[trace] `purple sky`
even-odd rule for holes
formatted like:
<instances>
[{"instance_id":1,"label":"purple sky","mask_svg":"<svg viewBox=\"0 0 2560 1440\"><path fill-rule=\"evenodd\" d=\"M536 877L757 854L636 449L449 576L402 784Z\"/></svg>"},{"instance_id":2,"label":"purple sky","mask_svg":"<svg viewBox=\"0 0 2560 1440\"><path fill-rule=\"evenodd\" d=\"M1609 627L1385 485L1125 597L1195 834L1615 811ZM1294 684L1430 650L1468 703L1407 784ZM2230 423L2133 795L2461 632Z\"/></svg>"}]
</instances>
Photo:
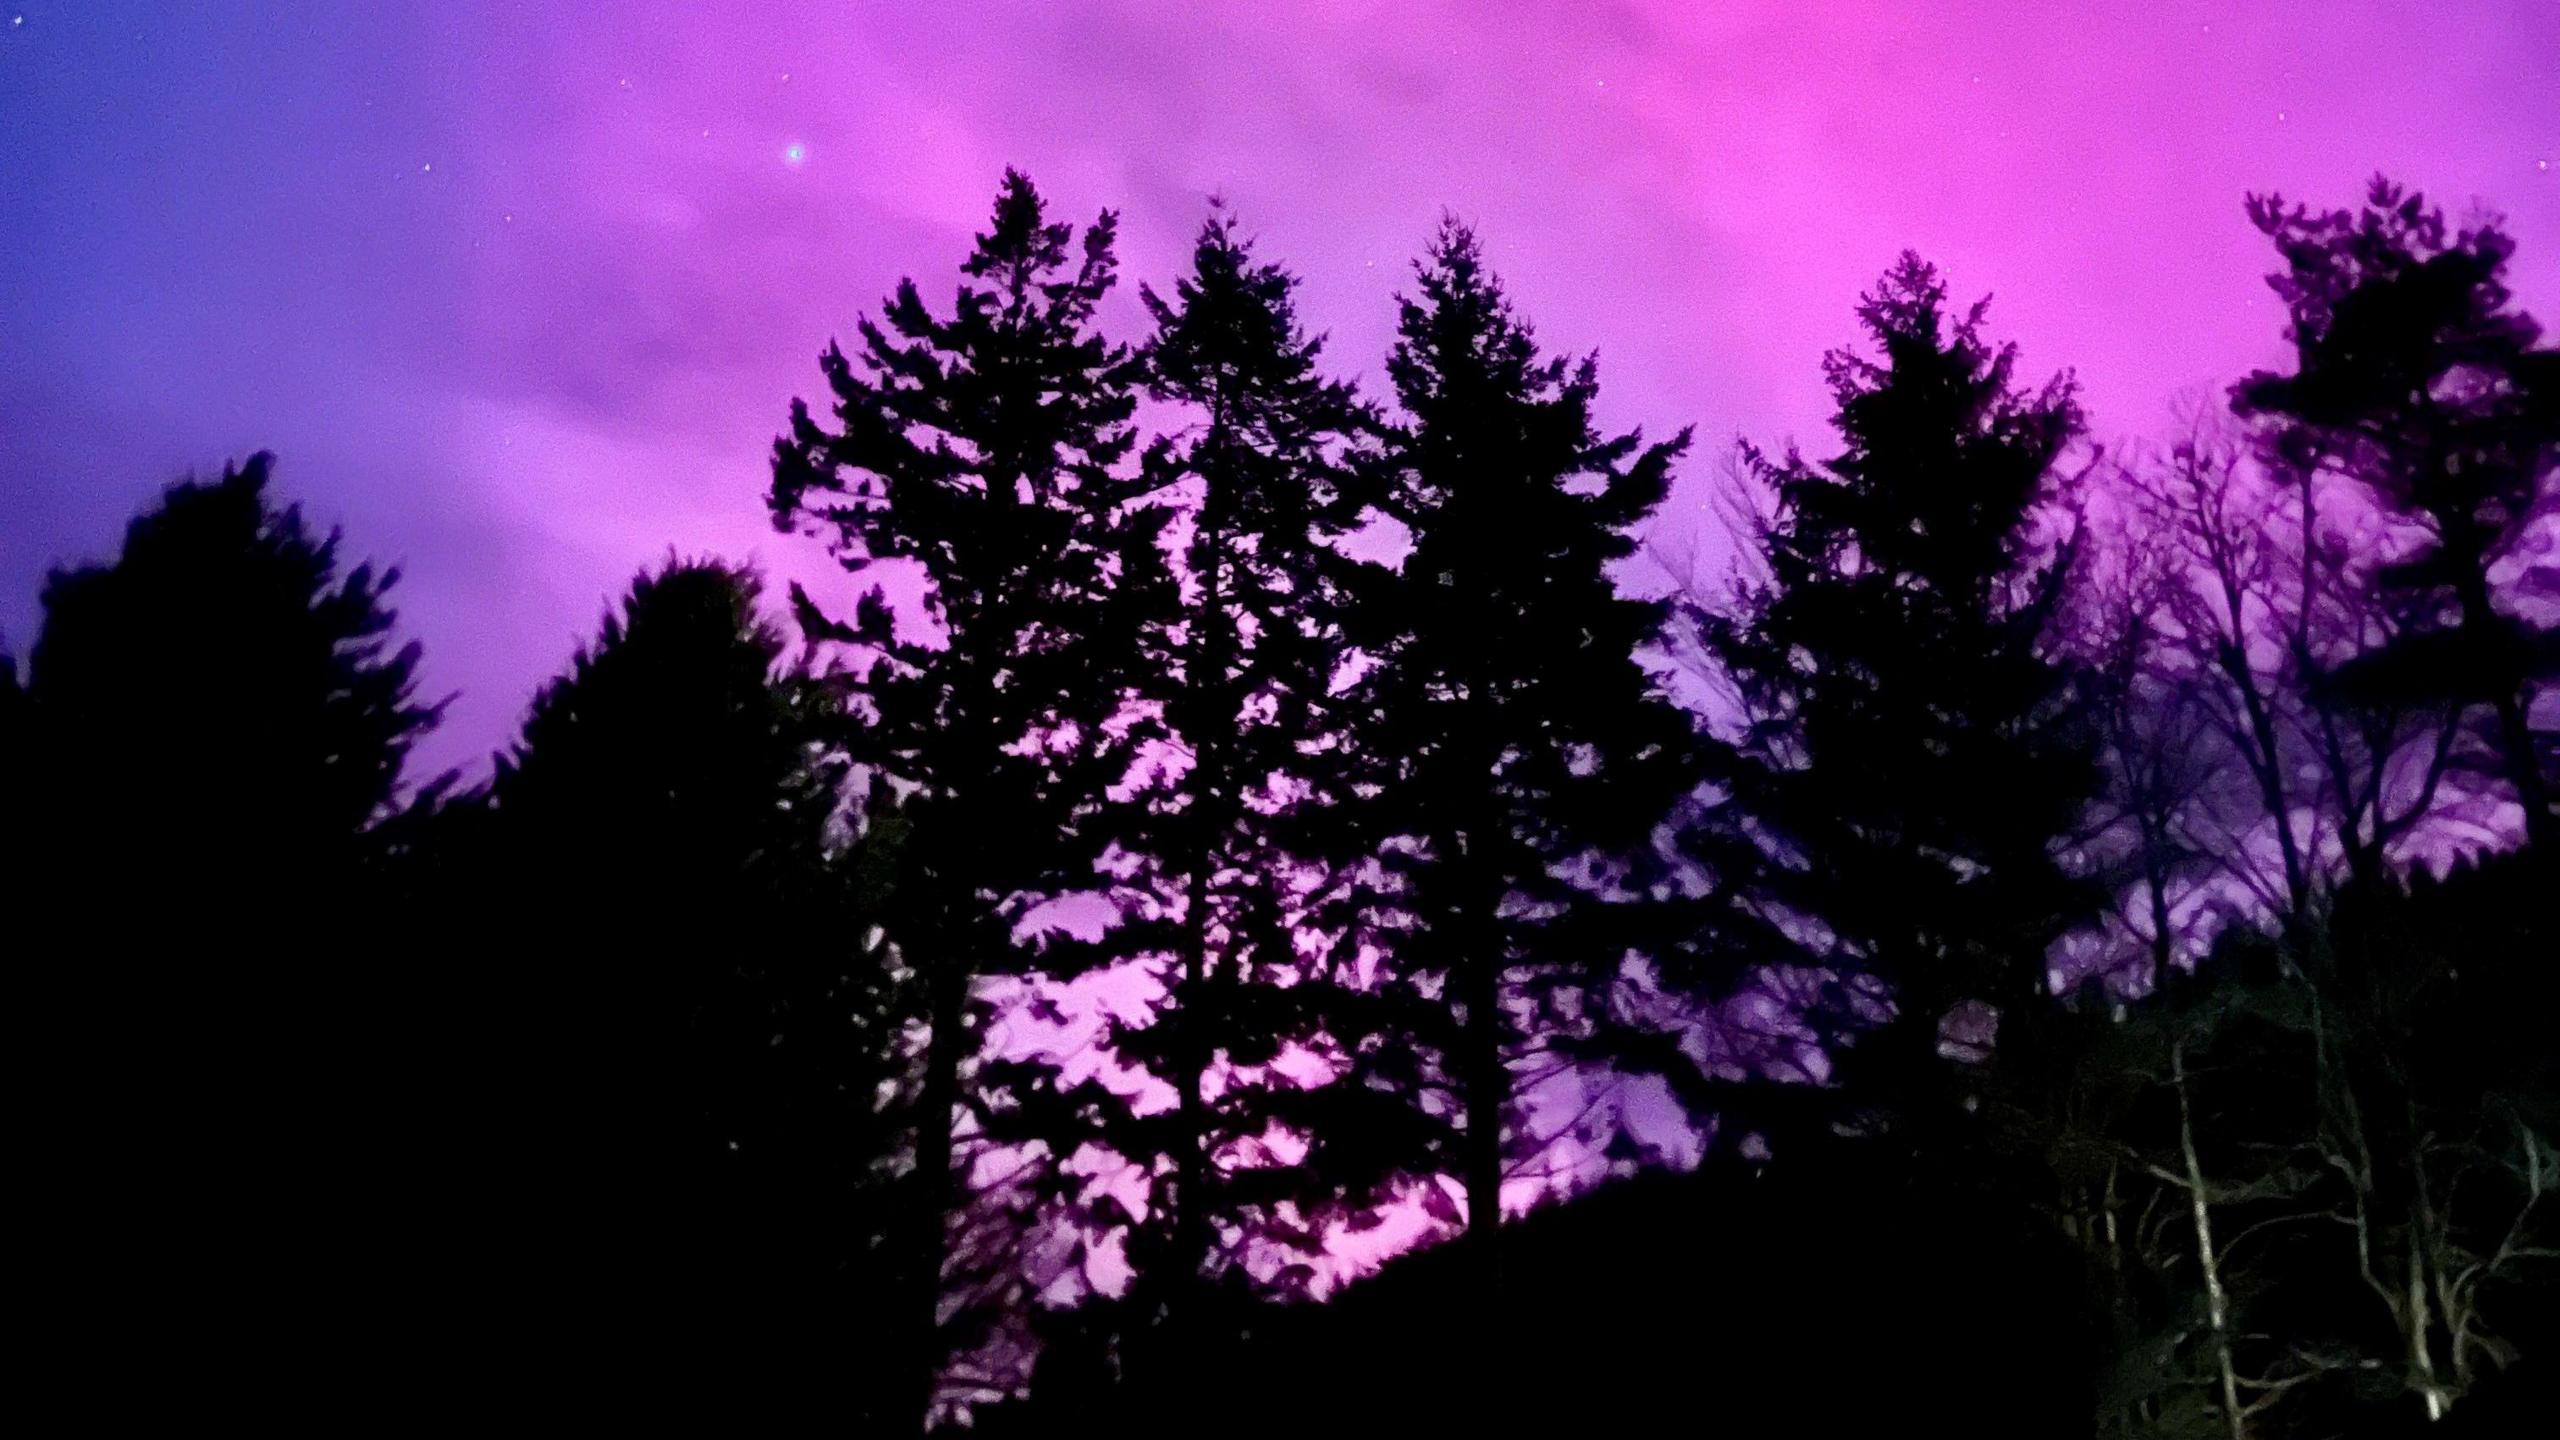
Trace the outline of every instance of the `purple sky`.
<instances>
[{"instance_id":1,"label":"purple sky","mask_svg":"<svg viewBox=\"0 0 2560 1440\"><path fill-rule=\"evenodd\" d=\"M2458 206L2479 197L2509 216L2526 303L2560 320L2560 2L2069 3L1209 3L568 3L0 0L0 632L23 651L46 563L107 552L124 518L166 480L263 446L280 451L285 491L409 574L402 603L437 688L465 691L430 759L453 764L484 754L635 569L674 543L810 574L815 557L763 524L764 450L823 344L908 272L940 300L1004 164L1023 165L1069 215L1121 207L1127 276L1166 281L1215 190L1299 273L1340 372L1374 381L1407 265L1444 206L1471 219L1549 344L1602 351L1605 412L1614 422L1701 428L1700 480L1729 436L1822 441L1819 352L1849 337L1852 298L1907 244L1943 263L1961 294L1996 292L1995 331L2023 342L2030 371L2077 367L2104 435L2158 433L2172 398L2277 357L2267 253L2239 212L2252 187L2344 204L2381 167ZM1661 525L1665 545L1714 544L1694 485ZM1133 292L1108 317L1134 336Z\"/></svg>"}]
</instances>

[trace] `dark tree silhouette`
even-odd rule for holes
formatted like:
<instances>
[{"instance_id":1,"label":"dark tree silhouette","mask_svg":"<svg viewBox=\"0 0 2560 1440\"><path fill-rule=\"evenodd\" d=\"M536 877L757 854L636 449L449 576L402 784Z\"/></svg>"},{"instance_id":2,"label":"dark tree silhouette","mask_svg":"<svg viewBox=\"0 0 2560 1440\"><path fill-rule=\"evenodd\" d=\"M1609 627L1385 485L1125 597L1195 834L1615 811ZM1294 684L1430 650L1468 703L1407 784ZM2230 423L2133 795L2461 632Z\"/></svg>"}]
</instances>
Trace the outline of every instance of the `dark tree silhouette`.
<instances>
[{"instance_id":1,"label":"dark tree silhouette","mask_svg":"<svg viewBox=\"0 0 2560 1440\"><path fill-rule=\"evenodd\" d=\"M1599 432L1594 361L1543 356L1464 226L1445 224L1400 306L1392 421L1322 374L1294 281L1214 211L1140 347L1104 339L1114 217L1076 233L1009 172L946 315L904 282L774 448L773 519L824 539L860 594L845 614L792 591L807 651L791 654L749 568L676 558L642 576L534 703L486 787L403 777L433 723L378 572L271 494L269 457L166 491L108 562L54 571L25 665L0 652L0 815L22 1096L22 1281L38 1364L106 1399L149 1391L263 1415L540 1405L623 1419L900 1433L966 1417L990 1434L1604 1429L1884 1434L1924 1415L1965 1433L2270 1439L2540 1433L2560 1335L2560 1100L2552 926L2560 359L2507 291L2513 241L2379 180L2357 211L2250 204L2278 251L2295 365L2233 388L2255 449L2204 422L2160 460L2058 475L2081 424L2067 375L2036 389L1908 254L1857 311L1870 345L1828 358L1841 450L1827 462L1740 452L1749 531L1733 593L1676 609L1618 589L1686 443ZM1648 1148L1642 1122L1591 1113L1661 1077L1697 1120L1695 1171L1622 1180L1502 1226L1501 1197L1569 1078L1589 1105L1558 1133L1616 1176ZM1353 1279L1345 1246L1404 1205L1466 1234ZM1042 1031L1094 996L1148 1003L1073 1054L1040 1053ZM1706 717L1672 703L1657 657L1717 690Z\"/></svg>"},{"instance_id":2,"label":"dark tree silhouette","mask_svg":"<svg viewBox=\"0 0 2560 1440\"><path fill-rule=\"evenodd\" d=\"M1115 281L1114 217L1106 211L1073 247L1073 226L1050 223L1030 181L1009 172L947 319L931 314L913 283L903 282L877 322L864 319L856 359L831 346L821 361L831 389L832 428L795 402L790 432L777 442L770 501L777 524L823 534L847 570L873 586L850 621L827 618L804 592L794 598L810 636L847 645L862 657L850 679L864 717L852 753L870 775L869 814L898 816L904 832L884 924L901 960L921 976L929 1034L914 1151L918 1182L900 1241L913 1413L922 1415L943 1351L939 1323L948 1222L963 1178L954 1129L979 1047L977 980L1034 966L1012 932L1036 903L1095 883L1095 845L1078 831L1148 733L1143 723L1113 730L1138 679L1142 625L1173 610L1175 582L1159 541L1170 512L1138 504L1150 482L1131 472L1137 358L1094 331L1093 310ZM878 582L897 569L924 582L924 613L902 630ZM977 1140L993 1140L981 1105Z\"/></svg>"},{"instance_id":3,"label":"dark tree silhouette","mask_svg":"<svg viewBox=\"0 0 2560 1440\"><path fill-rule=\"evenodd\" d=\"M273 457L261 453L212 482L181 483L129 527L117 562L52 572L44 591L44 626L29 656L28 698L41 729L39 779L72 830L47 844L90 859L137 845L168 862L168 879L308 865L349 866L363 853L358 837L393 805L410 744L436 720L436 709L413 700L417 646L393 647L387 593L398 577L363 563L341 575L338 534L313 535L296 505L277 509L266 495ZM185 724L174 723L171 706L185 705Z\"/></svg>"},{"instance_id":4,"label":"dark tree silhouette","mask_svg":"<svg viewBox=\"0 0 2560 1440\"><path fill-rule=\"evenodd\" d=\"M899 1084L899 997L885 959L864 935L877 901L880 832L852 840L835 823L843 788L842 707L824 680L783 666L783 638L758 612L755 574L715 562L673 562L640 577L594 643L536 695L518 743L499 762L479 828L482 899L531 949L494 967L492 990L512 997L515 1121L526 1150L510 1159L540 1179L520 1280L553 1279L545 1299L575 1307L577 1339L554 1355L591 1357L655 1403L811 1398L871 1416L883 1406L878 1261L886 1168L900 1152L899 1115L882 1101Z\"/></svg>"},{"instance_id":5,"label":"dark tree silhouette","mask_svg":"<svg viewBox=\"0 0 2560 1440\"><path fill-rule=\"evenodd\" d=\"M272 458L262 453L212 481L178 483L130 525L115 561L53 571L43 591L43 624L10 714L7 788L20 1055L39 1085L28 1103L27 1197L44 1253L31 1281L49 1327L100 1355L170 1340L171 1383L254 1391L281 1384L286 1355L379 1359L370 1342L321 1320L397 1282L387 1247L403 1139L384 1103L401 1029L398 973L384 962L402 917L380 911L378 826L399 802L404 759L438 712L413 696L418 647L396 643L387 597L398 572L341 564L339 535L318 533L268 492ZM350 1266L349 1254L384 1255L382 1264Z\"/></svg>"},{"instance_id":6,"label":"dark tree silhouette","mask_svg":"<svg viewBox=\"0 0 2560 1440\"><path fill-rule=\"evenodd\" d=\"M2549 743L2530 726L2534 694L2560 665L2560 630L2515 608L2518 599L2547 606L2556 592L2549 568L2530 569L2512 594L2492 574L2514 556L2551 501L2551 478L2560 461L2560 351L2539 344L2541 328L2515 306L2504 276L2515 244L2493 221L2456 232L2417 194L2377 178L2362 209L2316 213L2269 195L2251 199L2250 218L2275 244L2287 267L2269 281L2287 306L2297 365L2291 375L2260 371L2233 388L2234 409L2262 421L2272 453L2286 466L2344 472L2418 537L2380 579L2396 627L2391 639L2338 677L2352 688L2488 713L2497 769L2523 808L2525 829L2546 849L2560 839L2552 808Z\"/></svg>"},{"instance_id":7,"label":"dark tree silhouette","mask_svg":"<svg viewBox=\"0 0 2560 1440\"><path fill-rule=\"evenodd\" d=\"M1369 662L1354 688L1362 746L1379 784L1373 831L1381 838L1382 999L1401 1010L1404 1029L1360 1053L1361 1083L1403 1093L1440 1132L1421 1159L1462 1178L1470 1249L1490 1282L1515 1099L1511 1067L1532 1032L1573 1031L1620 968L1631 931L1626 895L1649 885L1654 833L1688 785L1692 724L1636 658L1657 636L1666 606L1619 594L1611 573L1665 493L1687 434L1647 446L1636 432L1605 438L1595 429L1596 361L1542 357L1464 225L1447 222L1419 266L1387 367L1404 415L1390 434L1380 509L1411 537L1400 570L1377 577L1360 597L1352 635Z\"/></svg>"},{"instance_id":8,"label":"dark tree silhouette","mask_svg":"<svg viewBox=\"0 0 2560 1440\"><path fill-rule=\"evenodd\" d=\"M1163 970L1167 997L1148 1024L1114 1031L1115 1054L1165 1079L1179 1098L1171 1114L1122 1116L1109 1131L1112 1148L1160 1176L1128 1252L1140 1275L1128 1299L1137 1323L1187 1349L1201 1337L1206 1286L1278 1246L1281 1275L1314 1238L1327 1203L1382 1177L1362 1165L1328 1175L1327 1136L1366 1128L1346 1107L1394 1102L1312 1082L1283 1058L1335 1068L1359 994L1342 980L1352 961L1342 877L1359 854L1360 834L1343 809L1355 777L1331 694L1347 660L1343 612L1352 563L1333 544L1361 520L1360 447L1375 423L1350 390L1317 372L1321 342L1299 330L1290 273L1258 260L1222 208L1206 222L1171 299L1143 291L1155 331L1144 351L1149 392L1189 422L1147 453L1150 483L1191 500L1180 622L1149 631L1150 696L1174 739L1169 756L1110 821L1127 866L1121 920L1100 943L1106 954ZM1265 1141L1275 1127L1316 1146L1299 1164L1278 1164Z\"/></svg>"},{"instance_id":9,"label":"dark tree silhouette","mask_svg":"<svg viewBox=\"0 0 2560 1440\"><path fill-rule=\"evenodd\" d=\"M1694 837L1734 909L1696 945L1822 977L1808 1021L1835 1053L1851 1104L1928 1123L1943 1027L1968 1005L2004 1010L2038 1002L2048 948L2094 906L2055 856L2093 792L2091 750L2067 670L2048 653L2047 632L2068 564L2036 522L2058 458L2079 424L2067 378L2026 393L2014 386L2015 351L1982 338L1983 305L1950 320L1940 274L1907 253L1858 310L1876 352L1835 351L1826 362L1844 450L1823 465L1748 455L1749 475L1774 502L1760 541L1766 576L1747 585L1729 613L1704 617L1701 632L1741 700L1742 730L1717 765L1725 812ZM1722 967L1684 958L1677 967L1713 978ZM1874 1029L1887 1006L1906 1023Z\"/></svg>"}]
</instances>

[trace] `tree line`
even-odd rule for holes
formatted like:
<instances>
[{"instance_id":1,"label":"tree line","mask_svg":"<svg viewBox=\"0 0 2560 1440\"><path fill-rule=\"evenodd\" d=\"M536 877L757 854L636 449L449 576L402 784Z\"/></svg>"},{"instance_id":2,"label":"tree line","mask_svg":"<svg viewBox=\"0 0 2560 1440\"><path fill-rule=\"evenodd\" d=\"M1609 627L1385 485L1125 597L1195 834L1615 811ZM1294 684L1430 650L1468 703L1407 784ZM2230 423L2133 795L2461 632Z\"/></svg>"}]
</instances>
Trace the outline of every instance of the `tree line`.
<instances>
[{"instance_id":1,"label":"tree line","mask_svg":"<svg viewBox=\"0 0 2560 1440\"><path fill-rule=\"evenodd\" d=\"M1601 427L1596 359L1546 351L1465 224L1445 222L1415 266L1378 397L1329 376L1290 273L1217 207L1134 341L1097 322L1118 277L1113 214L1078 228L1011 172L943 307L907 280L838 347L773 447L770 512L842 565L849 607L718 560L673 558L641 575L480 780L409 775L410 750L438 722L378 571L272 493L268 456L167 491L108 562L54 571L34 643L0 688L37 1208L39 1284L71 1358L148 1345L189 1385L332 1407L425 1366L443 1404L490 1382L640 1414L801 1415L896 1432L940 1421L1191 1433L1251 1390L1270 1424L1321 1394L1355 1427L1429 1388L1441 1418L1500 1424L1538 1358L1628 1316L1646 1255L1743 1222L1811 1267L1703 1253L1644 1345L1765 1305L1905 1388L1949 1316L2069 1338L2029 1382L1987 1354L1965 1386L2035 1393L2047 1434L2293 1436L2487 1414L2552 1355L2560 1180L2549 955L2560 618L2560 358L2505 288L2512 240L2385 182L2337 212L2252 199L2286 315L2287 369L2248 375L2164 446L2095 444L2068 374L2039 381L1930 264L1906 254L1857 305L1858 340L1825 361L1837 440L1821 457L1742 446L1723 473L1731 568L1673 574L1646 540L1692 442ZM1425 1314L1433 1378L1347 1380L1350 1349L1424 1343L1362 1315ZM1344 1291L1350 1253L1390 1233L1457 1242ZM1956 1230L2021 1249L1966 1276L1922 1259ZM1634 1233L1574 1232L1572 1214L1644 1216ZM1699 1387L1657 1413L1741 1416ZM1620 1288L1548 1284L1559 1253ZM1828 1398L1765 1402L1818 1427Z\"/></svg>"}]
</instances>

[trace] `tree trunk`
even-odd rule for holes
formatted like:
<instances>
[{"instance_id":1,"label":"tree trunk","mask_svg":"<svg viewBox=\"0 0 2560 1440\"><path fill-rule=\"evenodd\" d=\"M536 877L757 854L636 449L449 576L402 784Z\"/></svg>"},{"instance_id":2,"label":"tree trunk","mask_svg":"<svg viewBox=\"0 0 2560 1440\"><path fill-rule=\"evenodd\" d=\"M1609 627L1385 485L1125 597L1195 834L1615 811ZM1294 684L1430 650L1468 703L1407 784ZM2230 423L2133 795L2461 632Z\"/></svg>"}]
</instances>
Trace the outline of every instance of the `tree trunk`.
<instances>
[{"instance_id":1,"label":"tree trunk","mask_svg":"<svg viewBox=\"0 0 2560 1440\"><path fill-rule=\"evenodd\" d=\"M1173 1305L1186 1308L1201 1289L1209 1245L1209 1228L1205 1197L1208 1152L1205 1078L1212 1058L1198 1011L1204 1001L1207 963L1208 856L1197 856L1188 887L1181 999L1175 1017L1182 1030L1179 1051L1179 1104L1182 1128L1178 1145L1173 1236L1174 1262L1178 1272Z\"/></svg>"},{"instance_id":2,"label":"tree trunk","mask_svg":"<svg viewBox=\"0 0 2560 1440\"><path fill-rule=\"evenodd\" d=\"M916 1165L904 1239L910 1263L899 1331L902 1354L898 1382L905 1393L905 1411L919 1435L930 1416L942 1360L939 1315L948 1238L948 1220L958 1189L954 1168L954 1127L959 1098L959 1064L975 1041L965 1025L969 978L966 968L947 956L929 958L929 1025L925 1073L916 1125Z\"/></svg>"},{"instance_id":3,"label":"tree trunk","mask_svg":"<svg viewBox=\"0 0 2560 1440\"><path fill-rule=\"evenodd\" d=\"M2211 1225L2209 1194L2196 1145L2188 1080L2184 1062L2184 1046L2182 1041L2171 1047L2172 1071L2178 1099L2181 1151L2200 1268L2205 1282L2209 1322L2213 1335L2220 1393L2231 1440L2247 1440L2246 1414L2241 1404L2232 1349L2228 1303Z\"/></svg>"},{"instance_id":4,"label":"tree trunk","mask_svg":"<svg viewBox=\"0 0 2560 1440\"><path fill-rule=\"evenodd\" d=\"M1202 1019L1210 961L1208 936L1213 872L1217 864L1217 837L1226 830L1226 800L1237 788L1223 772L1228 762L1217 738L1242 708L1228 692L1237 639L1226 601L1225 533L1230 505L1221 477L1205 474L1201 522L1209 564L1203 575L1199 643L1188 659L1185 688L1206 702L1198 706L1201 733L1189 737L1196 757L1188 778L1188 864L1180 994L1177 1004L1180 1119L1172 1240L1177 1279L1172 1303L1179 1309L1190 1306L1202 1292L1210 1240L1206 1193L1209 1146L1205 1081L1215 1052ZM1221 454L1226 428L1226 404L1221 393L1212 399L1210 454ZM1176 1336L1197 1339L1196 1329L1177 1316Z\"/></svg>"},{"instance_id":5,"label":"tree trunk","mask_svg":"<svg viewBox=\"0 0 2560 1440\"><path fill-rule=\"evenodd\" d=\"M1499 1011L1498 955L1486 950L1468 955L1459 977L1466 1011L1465 1038L1466 1133L1464 1180L1468 1205L1467 1238L1479 1258L1479 1280L1489 1295L1499 1286L1493 1239L1500 1223L1500 1193L1502 1178L1502 1117L1508 1097Z\"/></svg>"},{"instance_id":6,"label":"tree trunk","mask_svg":"<svg viewBox=\"0 0 2560 1440\"><path fill-rule=\"evenodd\" d=\"M1499 1005L1501 960L1498 931L1486 909L1483 920L1464 928L1465 947L1452 983L1467 1012L1462 1035L1466 1122L1462 1165L1466 1202L1467 1297L1472 1312L1465 1320L1474 1373L1463 1377L1468 1399L1457 1410L1462 1424L1477 1432L1499 1428L1499 1397L1508 1382L1503 1357L1505 1322L1502 1312L1501 1193L1503 1174L1502 1116L1507 1106L1509 1077Z\"/></svg>"}]
</instances>

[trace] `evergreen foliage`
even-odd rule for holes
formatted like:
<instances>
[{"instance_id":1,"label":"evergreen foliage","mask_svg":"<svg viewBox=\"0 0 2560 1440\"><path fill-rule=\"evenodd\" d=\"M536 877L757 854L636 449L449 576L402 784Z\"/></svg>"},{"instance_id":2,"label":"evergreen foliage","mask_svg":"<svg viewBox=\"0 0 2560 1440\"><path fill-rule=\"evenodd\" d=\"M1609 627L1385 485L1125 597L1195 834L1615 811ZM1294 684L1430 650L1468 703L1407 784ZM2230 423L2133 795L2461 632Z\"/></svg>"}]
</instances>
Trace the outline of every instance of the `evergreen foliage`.
<instances>
[{"instance_id":1,"label":"evergreen foliage","mask_svg":"<svg viewBox=\"0 0 2560 1440\"><path fill-rule=\"evenodd\" d=\"M877 320L864 318L854 358L832 345L823 357L831 425L795 401L789 433L776 442L770 500L777 525L817 533L866 592L851 618L830 617L802 590L793 601L811 637L848 644L859 657L845 677L864 721L850 736L850 755L866 777L865 817L896 817L901 833L883 925L923 989L927 1034L913 1163L920 1177L899 1242L915 1413L931 1405L949 1237L972 1138L954 1128L963 1105L973 1107L977 1143L1025 1128L998 1109L1030 1102L979 1079L979 980L1036 966L1014 931L1042 901L1095 885L1100 842L1087 833L1105 790L1125 777L1151 728L1124 713L1144 674L1139 636L1170 608L1176 582L1160 540L1170 512L1144 503L1151 481L1133 467L1138 357L1097 333L1093 311L1117 280L1109 211L1083 232L1051 220L1029 179L1009 172L947 317L934 315L911 280L900 285ZM892 566L923 586L922 615L898 617L881 583Z\"/></svg>"},{"instance_id":2,"label":"evergreen foliage","mask_svg":"<svg viewBox=\"0 0 2560 1440\"><path fill-rule=\"evenodd\" d=\"M1597 360L1544 356L1492 273L1471 229L1446 222L1417 268L1387 367L1400 412L1388 440L1380 508L1411 543L1398 570L1373 578L1356 599L1352 635L1369 664L1352 689L1359 747L1377 778L1370 823L1379 871L1380 993L1401 1023L1358 1060L1362 1083L1398 1092L1434 1126L1417 1161L1452 1171L1464 1190L1469 1237L1489 1256L1519 1122L1513 1067L1530 1045L1590 1030L1641 922L1634 902L1656 882L1656 832L1690 785L1693 725L1639 658L1658 638L1668 605L1621 594L1614 573L1665 496L1688 434L1648 445L1638 432L1604 436L1596 424Z\"/></svg>"},{"instance_id":3,"label":"evergreen foliage","mask_svg":"<svg viewBox=\"0 0 2560 1440\"><path fill-rule=\"evenodd\" d=\"M1755 559L1764 567L1726 607L1700 615L1699 634L1740 702L1740 725L1711 768L1724 798L1693 833L1693 847L1731 903L1676 971L1718 980L1737 956L1818 978L1820 993L1802 1020L1840 1064L1880 1071L1843 1084L1858 1104L1919 1113L1949 1076L1934 1058L1958 1026L2039 1002L2049 948L2092 913L2094 896L2065 869L2060 851L2094 788L2091 738L2074 677L2049 636L2071 567L2071 536L2051 533L2056 467L2081 422L2067 377L2022 390L2014 350L1983 337L1984 304L1951 317L1941 275L1907 253L1858 309L1873 351L1836 350L1826 363L1843 450L1824 464L1746 452L1747 476L1770 503Z\"/></svg>"},{"instance_id":4,"label":"evergreen foliage","mask_svg":"<svg viewBox=\"0 0 2560 1440\"><path fill-rule=\"evenodd\" d=\"M1106 334L1117 222L1068 225L1010 171L946 310L902 282L773 448L774 522L819 540L852 583L849 607L793 587L794 650L750 567L676 557L643 574L533 702L484 786L406 773L437 718L378 571L271 493L269 457L168 489L109 561L53 571L26 664L0 654L5 837L39 1354L106 1396L144 1387L290 1419L505 1405L663 1424L1157 1434L1680 1428L2144 1437L2506 1436L2551 1413L2560 1274L2560 1075L2553 1056L2553 567L2560 363L2508 289L2513 240L2379 180L2356 211L2255 200L2295 352L2160 456L2106 463L2065 376L2034 386L1932 266L1906 254L1856 311L1865 342L1828 357L1835 454L1739 452L1740 562L1729 592L1660 598L1636 558L1688 445L1601 426L1596 360L1545 354L1465 225L1444 223L1401 301L1380 410L1326 372L1293 275L1214 209L1136 344ZM1504 1189L1557 1155L1616 1182L1503 1222ZM1715 692L1695 710L1672 698L1675 662Z\"/></svg>"}]
</instances>

